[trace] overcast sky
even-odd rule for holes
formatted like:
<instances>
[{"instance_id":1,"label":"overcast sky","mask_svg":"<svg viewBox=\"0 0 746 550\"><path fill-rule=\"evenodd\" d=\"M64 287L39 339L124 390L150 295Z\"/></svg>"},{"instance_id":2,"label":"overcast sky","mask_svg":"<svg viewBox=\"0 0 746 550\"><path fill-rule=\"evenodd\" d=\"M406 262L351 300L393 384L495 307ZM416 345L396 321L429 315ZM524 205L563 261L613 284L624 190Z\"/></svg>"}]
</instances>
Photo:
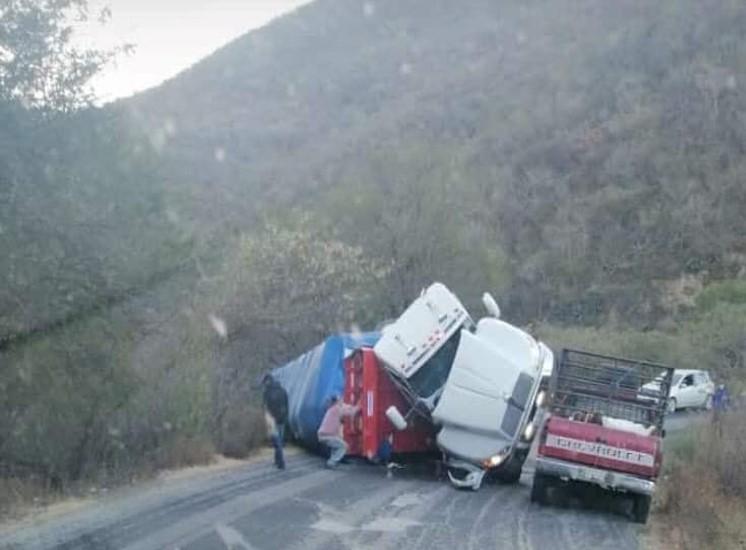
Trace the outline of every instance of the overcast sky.
<instances>
[{"instance_id":1,"label":"overcast sky","mask_svg":"<svg viewBox=\"0 0 746 550\"><path fill-rule=\"evenodd\" d=\"M110 20L104 27L88 23L79 30L78 41L104 49L130 42L136 46L135 52L127 57L122 56L115 66L110 67L93 82L101 103L123 97L156 85L198 61L233 39L252 29L260 27L279 15L290 11L310 0L89 0L91 11L95 14L108 5L113 13Z\"/></svg>"}]
</instances>

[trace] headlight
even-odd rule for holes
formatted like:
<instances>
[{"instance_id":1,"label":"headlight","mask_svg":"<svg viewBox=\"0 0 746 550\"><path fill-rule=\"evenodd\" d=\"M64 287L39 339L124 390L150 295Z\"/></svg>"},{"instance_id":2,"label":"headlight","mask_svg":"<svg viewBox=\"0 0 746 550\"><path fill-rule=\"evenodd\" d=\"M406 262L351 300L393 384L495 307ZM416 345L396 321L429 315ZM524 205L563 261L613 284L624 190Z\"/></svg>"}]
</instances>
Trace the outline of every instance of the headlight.
<instances>
[{"instance_id":1,"label":"headlight","mask_svg":"<svg viewBox=\"0 0 746 550\"><path fill-rule=\"evenodd\" d=\"M499 454L491 457L487 460L485 461L484 466L488 468L493 468L498 466L502 463L504 459L504 455Z\"/></svg>"},{"instance_id":2,"label":"headlight","mask_svg":"<svg viewBox=\"0 0 746 550\"><path fill-rule=\"evenodd\" d=\"M538 407L542 407L546 399L546 393L544 390L540 391L536 398L536 406Z\"/></svg>"},{"instance_id":3,"label":"headlight","mask_svg":"<svg viewBox=\"0 0 746 550\"><path fill-rule=\"evenodd\" d=\"M535 433L535 427L533 423L527 425L523 433L523 437L526 441L530 441L533 437Z\"/></svg>"}]
</instances>

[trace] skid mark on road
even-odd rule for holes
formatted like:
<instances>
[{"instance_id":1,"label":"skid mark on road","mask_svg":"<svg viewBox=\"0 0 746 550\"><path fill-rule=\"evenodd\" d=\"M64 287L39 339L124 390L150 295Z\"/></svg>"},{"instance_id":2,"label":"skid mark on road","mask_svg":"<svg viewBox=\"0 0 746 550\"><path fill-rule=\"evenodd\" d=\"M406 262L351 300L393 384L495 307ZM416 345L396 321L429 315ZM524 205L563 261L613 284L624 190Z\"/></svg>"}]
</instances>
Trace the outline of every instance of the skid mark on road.
<instances>
[{"instance_id":1,"label":"skid mark on road","mask_svg":"<svg viewBox=\"0 0 746 550\"><path fill-rule=\"evenodd\" d=\"M410 527L420 526L422 524L417 521L403 517L379 517L360 527L362 531L368 531L386 533L400 533L405 531Z\"/></svg>"},{"instance_id":2,"label":"skid mark on road","mask_svg":"<svg viewBox=\"0 0 746 550\"><path fill-rule=\"evenodd\" d=\"M389 507L379 519L380 522L389 522L393 521L397 528L382 533L377 537L366 541L369 547L380 549L395 548L416 548L427 532L434 528L439 528L443 525L432 525L433 510L442 510L448 497L454 495L451 487L445 484L433 483L422 487L426 489L417 493L405 494L393 501ZM407 527L403 530L399 530L398 527ZM403 516L403 510L406 510L406 516Z\"/></svg>"},{"instance_id":3,"label":"skid mark on road","mask_svg":"<svg viewBox=\"0 0 746 550\"><path fill-rule=\"evenodd\" d=\"M516 546L517 550L531 550L531 544L529 540L529 536L526 524L526 518L528 507L523 506L521 510L519 511L517 519L517 526L515 538Z\"/></svg>"},{"instance_id":4,"label":"skid mark on road","mask_svg":"<svg viewBox=\"0 0 746 550\"><path fill-rule=\"evenodd\" d=\"M316 530L334 534L345 534L354 530L354 527L333 519L327 518L321 518L311 525L311 528Z\"/></svg>"},{"instance_id":5,"label":"skid mark on road","mask_svg":"<svg viewBox=\"0 0 746 550\"><path fill-rule=\"evenodd\" d=\"M249 544L244 538L242 534L236 530L228 526L222 524L218 524L214 526L216 532L228 550L254 550L254 547Z\"/></svg>"},{"instance_id":6,"label":"skid mark on road","mask_svg":"<svg viewBox=\"0 0 746 550\"><path fill-rule=\"evenodd\" d=\"M422 498L421 494L417 493L405 493L398 496L390 505L390 506L397 508L403 508L420 505L422 502Z\"/></svg>"},{"instance_id":7,"label":"skid mark on road","mask_svg":"<svg viewBox=\"0 0 746 550\"><path fill-rule=\"evenodd\" d=\"M482 509L477 516L472 525L467 540L469 549L476 548L481 548L481 544L479 542L479 538L481 534L481 524L484 519L492 509L498 498L498 494L494 493L491 497L482 507Z\"/></svg>"},{"instance_id":8,"label":"skid mark on road","mask_svg":"<svg viewBox=\"0 0 746 550\"><path fill-rule=\"evenodd\" d=\"M471 491L456 490L448 484L442 484L443 491L438 502L430 504L426 516L421 520L427 524L420 532L416 540L411 543L407 542L408 547L427 549L434 548L461 548L468 542L469 528L488 495L483 493L475 493Z\"/></svg>"},{"instance_id":9,"label":"skid mark on road","mask_svg":"<svg viewBox=\"0 0 746 550\"><path fill-rule=\"evenodd\" d=\"M179 521L132 545L131 550L154 550L163 548L172 541L178 541L182 547L187 546L201 537L214 531L214 525L219 523L223 525L232 524L236 519L245 516L253 511L290 498L299 491L312 490L329 482L333 477L330 473L324 470L317 470L295 478L253 491L248 491L235 496L230 500L206 510L193 514L187 514Z\"/></svg>"},{"instance_id":10,"label":"skid mark on road","mask_svg":"<svg viewBox=\"0 0 746 550\"><path fill-rule=\"evenodd\" d=\"M314 548L326 548L330 546L357 547L368 547L367 543L357 544L358 539L373 537L383 532L393 530L405 530L409 527L402 522L388 525L378 520L381 513L390 507L392 502L403 492L410 492L416 485L414 481L387 480L376 475L368 475L370 470L354 468L339 476L338 481L330 486L324 497L325 502L312 495L304 494L293 499L297 502L311 506L312 512L308 516L308 533L292 545L292 547L305 549Z\"/></svg>"}]
</instances>

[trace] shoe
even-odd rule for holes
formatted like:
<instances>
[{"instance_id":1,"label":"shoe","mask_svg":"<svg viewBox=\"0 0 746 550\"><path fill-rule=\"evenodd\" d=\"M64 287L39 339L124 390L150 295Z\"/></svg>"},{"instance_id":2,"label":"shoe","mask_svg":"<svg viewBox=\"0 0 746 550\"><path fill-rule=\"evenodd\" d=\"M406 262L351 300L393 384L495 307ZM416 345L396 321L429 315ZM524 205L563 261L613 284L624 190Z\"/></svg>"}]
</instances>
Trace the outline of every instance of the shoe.
<instances>
[{"instance_id":1,"label":"shoe","mask_svg":"<svg viewBox=\"0 0 746 550\"><path fill-rule=\"evenodd\" d=\"M336 469L338 466L338 464L334 463L330 463L329 462L325 463L325 465L326 468L332 470Z\"/></svg>"}]
</instances>

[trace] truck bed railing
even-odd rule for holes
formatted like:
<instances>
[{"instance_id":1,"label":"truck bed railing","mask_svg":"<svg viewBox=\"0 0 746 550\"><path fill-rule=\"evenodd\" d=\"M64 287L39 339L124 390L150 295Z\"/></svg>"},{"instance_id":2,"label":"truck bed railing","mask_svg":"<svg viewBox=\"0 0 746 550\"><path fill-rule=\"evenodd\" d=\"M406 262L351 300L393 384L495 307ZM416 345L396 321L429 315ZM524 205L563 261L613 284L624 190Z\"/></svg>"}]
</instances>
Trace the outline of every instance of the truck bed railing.
<instances>
[{"instance_id":1,"label":"truck bed railing","mask_svg":"<svg viewBox=\"0 0 746 550\"><path fill-rule=\"evenodd\" d=\"M566 417L595 414L620 418L662 429L673 372L672 368L655 363L614 357L565 348L561 354L550 384L553 413Z\"/></svg>"}]
</instances>

